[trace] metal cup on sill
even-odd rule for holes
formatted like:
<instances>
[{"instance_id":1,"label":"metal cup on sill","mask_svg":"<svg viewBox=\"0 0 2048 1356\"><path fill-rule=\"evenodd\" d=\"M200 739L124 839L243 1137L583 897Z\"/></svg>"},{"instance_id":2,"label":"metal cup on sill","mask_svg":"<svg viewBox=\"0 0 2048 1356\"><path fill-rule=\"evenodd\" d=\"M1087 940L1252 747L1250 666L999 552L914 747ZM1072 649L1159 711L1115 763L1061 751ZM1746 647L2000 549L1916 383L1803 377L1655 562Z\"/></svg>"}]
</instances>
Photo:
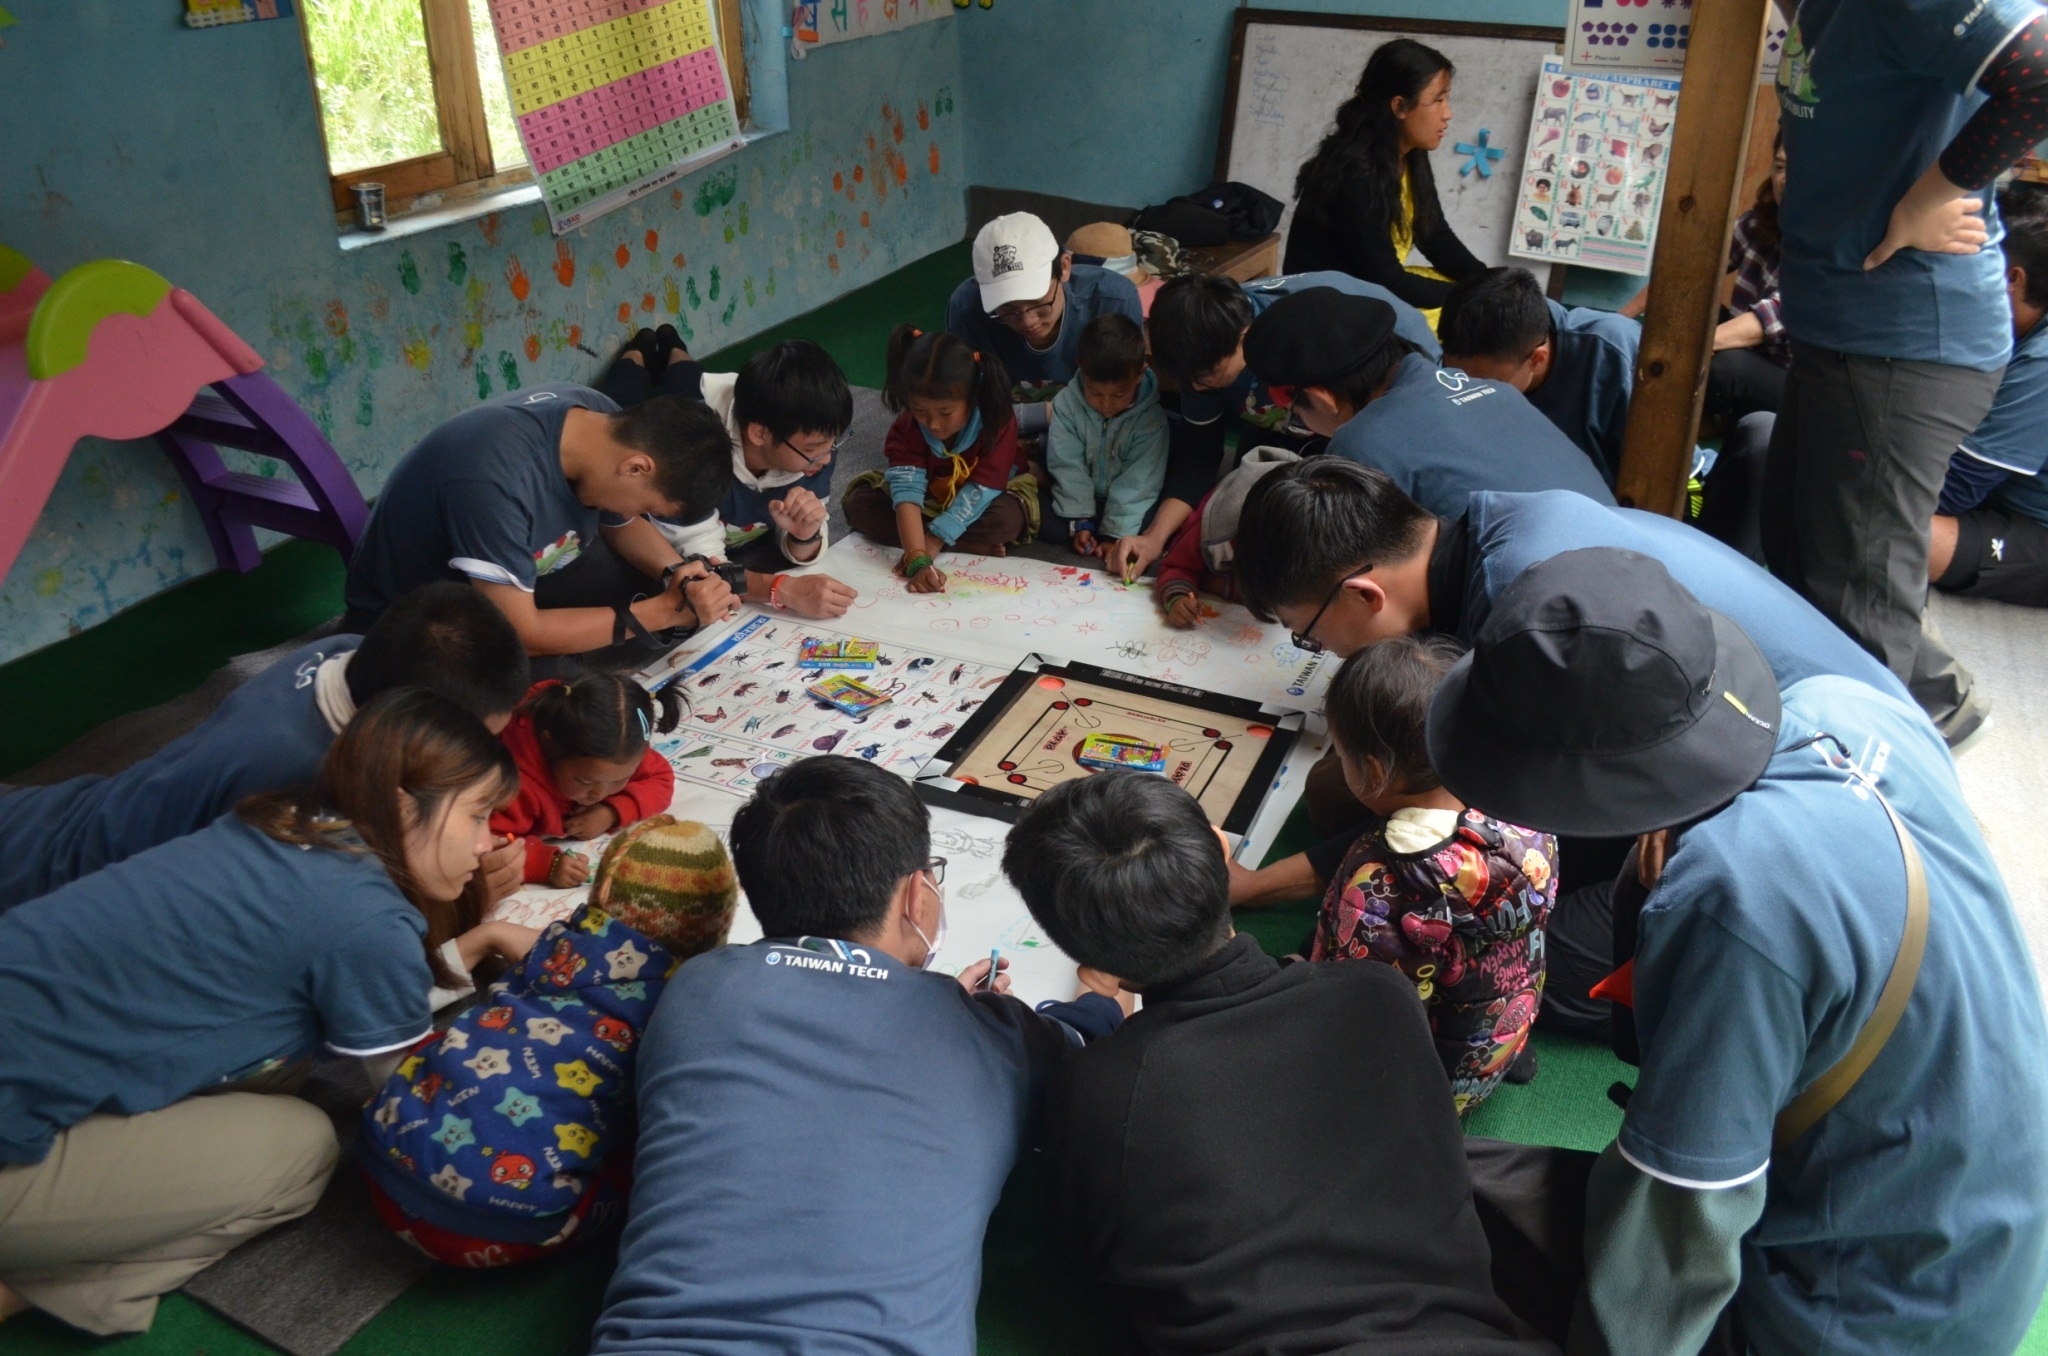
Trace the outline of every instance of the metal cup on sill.
<instances>
[{"instance_id":1,"label":"metal cup on sill","mask_svg":"<svg viewBox=\"0 0 2048 1356\"><path fill-rule=\"evenodd\" d=\"M351 187L356 200L356 214L359 227L367 231L377 231L385 229L387 222L385 202L385 185L380 182L360 182Z\"/></svg>"}]
</instances>

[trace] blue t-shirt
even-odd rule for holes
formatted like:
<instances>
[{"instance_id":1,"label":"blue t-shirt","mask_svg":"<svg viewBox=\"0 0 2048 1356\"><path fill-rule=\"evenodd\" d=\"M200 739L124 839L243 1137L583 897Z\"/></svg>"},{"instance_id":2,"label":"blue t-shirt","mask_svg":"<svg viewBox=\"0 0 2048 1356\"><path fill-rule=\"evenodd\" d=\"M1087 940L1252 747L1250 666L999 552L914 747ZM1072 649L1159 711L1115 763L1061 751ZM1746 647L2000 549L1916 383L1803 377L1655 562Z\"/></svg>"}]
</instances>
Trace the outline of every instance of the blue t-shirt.
<instances>
[{"instance_id":1,"label":"blue t-shirt","mask_svg":"<svg viewBox=\"0 0 2048 1356\"><path fill-rule=\"evenodd\" d=\"M1325 288L1384 301L1396 311L1395 334L1411 343L1434 362L1441 358L1441 348L1428 322L1419 311L1382 286L1335 271L1318 271L1260 279L1242 285L1257 317L1281 297L1316 288ZM1291 411L1275 404L1263 381L1247 366L1230 386L1214 390L1182 389L1179 401L1179 417L1188 424L1203 425L1233 413L1250 426L1271 431L1286 427Z\"/></svg>"},{"instance_id":2,"label":"blue t-shirt","mask_svg":"<svg viewBox=\"0 0 2048 1356\"><path fill-rule=\"evenodd\" d=\"M2017 344L1987 416L1954 453L1937 511L1954 516L1968 511L1988 501L2048 525L2048 481L2041 472L2048 463L2048 324L2038 324Z\"/></svg>"},{"instance_id":3,"label":"blue t-shirt","mask_svg":"<svg viewBox=\"0 0 2048 1356\"><path fill-rule=\"evenodd\" d=\"M1737 1312L1756 1351L1869 1355L2013 1352L2033 1317L2048 1279L2048 1064L2039 986L2006 889L1966 804L1949 754L1916 707L1844 678L1820 677L1788 688L1777 751L1759 781L1715 816L1685 830L1641 916L1633 989L1643 1059L1618 1146L1638 1168L1683 1186L1731 1186L1768 1169L1768 1205L1744 1243ZM1906 1011L1882 1052L1840 1103L1785 1151L1773 1153L1772 1124L1781 1109L1843 1056L1875 1006L1902 938L1906 890L1901 848L1881 806L1813 736L1833 734L1907 824L1925 865L1931 911L1925 953Z\"/></svg>"},{"instance_id":4,"label":"blue t-shirt","mask_svg":"<svg viewBox=\"0 0 2048 1356\"><path fill-rule=\"evenodd\" d=\"M1464 511L1467 501L1475 492L1570 490L1611 506L1613 496L1588 458L1508 383L1479 380L1454 369L1442 369L1419 353L1402 359L1389 389L1340 427L1330 441L1327 452L1384 471L1411 497L1435 515L1454 516Z\"/></svg>"},{"instance_id":5,"label":"blue t-shirt","mask_svg":"<svg viewBox=\"0 0 2048 1356\"><path fill-rule=\"evenodd\" d=\"M422 945L426 923L370 854L281 844L229 814L199 832L149 850L0 916L0 1163L41 1161L57 1133L98 1112L132 1115L159 1109L196 1092L326 1048L348 1056L377 1053L410 1045L429 1030L431 975Z\"/></svg>"},{"instance_id":6,"label":"blue t-shirt","mask_svg":"<svg viewBox=\"0 0 2048 1356\"><path fill-rule=\"evenodd\" d=\"M985 1225L1024 1140L1045 1073L1078 1036L1007 996L970 996L948 975L913 970L885 953L815 939L805 946L767 941L723 948L691 959L669 980L641 1045L639 1131L629 1216L592 1352L692 1353L696 1356L854 1356L972 1356ZM1072 1009L1116 1008L1090 994Z\"/></svg>"},{"instance_id":7,"label":"blue t-shirt","mask_svg":"<svg viewBox=\"0 0 2048 1356\"><path fill-rule=\"evenodd\" d=\"M719 512L723 524L728 550L736 549L775 531L768 505L780 502L792 489L801 488L809 491L830 506L834 463L830 460L816 471L788 484L765 489L735 481L722 503Z\"/></svg>"},{"instance_id":8,"label":"blue t-shirt","mask_svg":"<svg viewBox=\"0 0 2048 1356\"><path fill-rule=\"evenodd\" d=\"M1554 332L1552 365L1543 385L1527 393L1527 399L1592 460L1607 485L1612 486L1618 473L1632 390L1633 369L1641 337L1641 325L1615 313L1589 308L1567 308L1547 298Z\"/></svg>"},{"instance_id":9,"label":"blue t-shirt","mask_svg":"<svg viewBox=\"0 0 2048 1356\"><path fill-rule=\"evenodd\" d=\"M448 420L404 455L385 482L348 570L344 597L352 612L372 618L397 598L428 583L448 579L510 584L531 592L537 579L572 564L597 532L605 515L579 501L560 464L560 436L569 411L580 407L613 414L620 406L588 387L562 384L515 391Z\"/></svg>"},{"instance_id":10,"label":"blue t-shirt","mask_svg":"<svg viewBox=\"0 0 2048 1356\"><path fill-rule=\"evenodd\" d=\"M1057 389L1075 378L1080 333L1098 314L1122 314L1142 326L1144 319L1137 290L1126 277L1098 266L1074 264L1065 287L1065 313L1052 345L1044 350L1032 349L1021 335L991 318L983 309L979 286L971 276L957 287L949 301L946 328L980 350L997 354L1024 399L1048 400Z\"/></svg>"},{"instance_id":11,"label":"blue t-shirt","mask_svg":"<svg viewBox=\"0 0 2048 1356\"><path fill-rule=\"evenodd\" d=\"M1905 699L1905 689L1888 670L1783 583L1734 550L1690 526L1658 514L1599 505L1573 494L1475 494L1466 509L1470 535L1465 591L1454 633L1469 643L1489 615L1493 602L1526 568L1564 552L1593 546L1625 549L1656 559L1699 601L1735 621L1759 647L1782 688L1818 675L1842 675Z\"/></svg>"},{"instance_id":12,"label":"blue t-shirt","mask_svg":"<svg viewBox=\"0 0 2048 1356\"><path fill-rule=\"evenodd\" d=\"M325 659L357 649L360 636L335 635L292 652L230 694L203 723L154 754L111 776L85 776L48 786L25 787L0 798L0 912L160 844L196 832L253 793L296 790L310 784L335 735L315 701L314 676Z\"/></svg>"},{"instance_id":13,"label":"blue t-shirt","mask_svg":"<svg viewBox=\"0 0 2048 1356\"><path fill-rule=\"evenodd\" d=\"M1801 0L1791 25L1776 79L1785 149L1793 170L1781 209L1783 318L1792 339L1838 352L1993 370L2004 364L2012 346L1997 214L1987 192L1983 196L1990 241L1973 256L1901 250L1878 269L1865 273L1862 261L1884 237L1893 208L1983 100L1975 84L1989 62L2018 31L2043 11L2031 0Z\"/></svg>"}]
</instances>

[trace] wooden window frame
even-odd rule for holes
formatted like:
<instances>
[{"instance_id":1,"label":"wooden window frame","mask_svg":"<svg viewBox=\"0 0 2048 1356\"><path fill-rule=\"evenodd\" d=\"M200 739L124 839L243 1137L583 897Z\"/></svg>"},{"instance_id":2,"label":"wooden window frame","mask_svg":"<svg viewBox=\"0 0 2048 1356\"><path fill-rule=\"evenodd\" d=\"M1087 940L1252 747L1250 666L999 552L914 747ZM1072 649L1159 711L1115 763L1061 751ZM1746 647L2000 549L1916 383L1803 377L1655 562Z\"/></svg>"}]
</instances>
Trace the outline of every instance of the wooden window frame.
<instances>
[{"instance_id":1,"label":"wooden window frame","mask_svg":"<svg viewBox=\"0 0 2048 1356\"><path fill-rule=\"evenodd\" d=\"M456 192L482 194L533 182L530 166L518 165L500 174L494 161L474 45L475 37L466 0L419 0L443 148L427 155L329 176L338 223L352 225L355 211L354 186L364 182L384 183L387 214L399 215L425 194ZM749 90L743 40L743 0L712 0L720 45L740 125L745 126L749 115ZM314 80L316 114L325 148L325 115ZM309 39L302 23L309 73L316 70Z\"/></svg>"}]
</instances>

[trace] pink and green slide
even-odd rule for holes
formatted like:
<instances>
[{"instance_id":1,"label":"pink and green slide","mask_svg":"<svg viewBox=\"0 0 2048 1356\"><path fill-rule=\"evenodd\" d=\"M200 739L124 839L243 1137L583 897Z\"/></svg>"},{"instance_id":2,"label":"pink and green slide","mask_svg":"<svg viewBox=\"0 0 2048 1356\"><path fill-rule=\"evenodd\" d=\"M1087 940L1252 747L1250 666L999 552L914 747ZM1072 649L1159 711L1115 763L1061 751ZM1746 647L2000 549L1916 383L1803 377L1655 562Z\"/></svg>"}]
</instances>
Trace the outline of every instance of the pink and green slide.
<instances>
[{"instance_id":1,"label":"pink and green slide","mask_svg":"<svg viewBox=\"0 0 2048 1356\"><path fill-rule=\"evenodd\" d=\"M261 563L254 528L265 528L332 546L346 558L352 553L367 516L365 501L338 455L307 414L262 371L263 359L191 294L142 265L107 258L78 265L54 281L20 252L0 244L0 579L16 561L76 442L86 435L118 440L154 437L178 471L202 519L221 567L247 572ZM219 452L227 446L284 462L297 480L229 471Z\"/></svg>"}]
</instances>

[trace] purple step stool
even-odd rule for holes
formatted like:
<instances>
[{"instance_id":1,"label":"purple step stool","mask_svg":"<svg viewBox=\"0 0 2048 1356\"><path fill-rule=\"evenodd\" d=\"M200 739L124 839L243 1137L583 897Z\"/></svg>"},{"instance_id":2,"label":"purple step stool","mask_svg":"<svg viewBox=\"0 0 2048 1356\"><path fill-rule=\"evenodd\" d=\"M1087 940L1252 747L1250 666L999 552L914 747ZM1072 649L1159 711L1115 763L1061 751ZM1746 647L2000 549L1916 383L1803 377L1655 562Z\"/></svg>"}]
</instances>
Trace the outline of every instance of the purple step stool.
<instances>
[{"instance_id":1,"label":"purple step stool","mask_svg":"<svg viewBox=\"0 0 2048 1356\"><path fill-rule=\"evenodd\" d=\"M201 390L185 413L155 436L182 478L206 528L220 566L247 573L262 563L253 528L261 527L329 545L349 560L362 533L368 511L363 497L336 452L305 412L262 371L228 377ZM218 451L225 446L281 460L296 473L297 482L229 471Z\"/></svg>"}]
</instances>

